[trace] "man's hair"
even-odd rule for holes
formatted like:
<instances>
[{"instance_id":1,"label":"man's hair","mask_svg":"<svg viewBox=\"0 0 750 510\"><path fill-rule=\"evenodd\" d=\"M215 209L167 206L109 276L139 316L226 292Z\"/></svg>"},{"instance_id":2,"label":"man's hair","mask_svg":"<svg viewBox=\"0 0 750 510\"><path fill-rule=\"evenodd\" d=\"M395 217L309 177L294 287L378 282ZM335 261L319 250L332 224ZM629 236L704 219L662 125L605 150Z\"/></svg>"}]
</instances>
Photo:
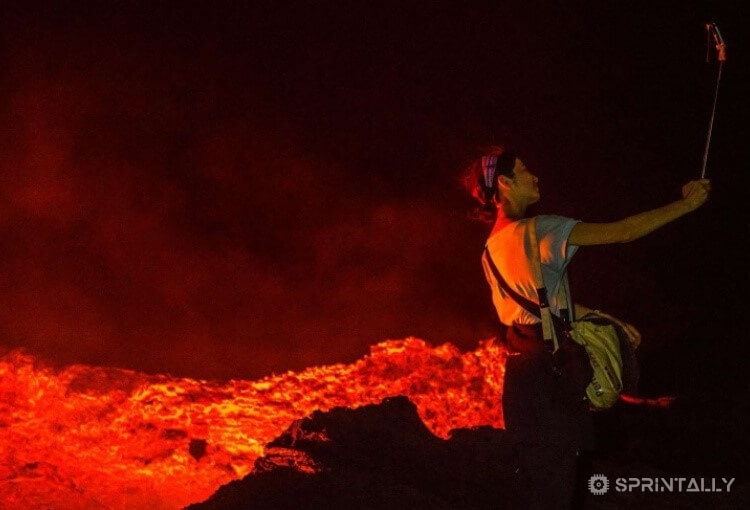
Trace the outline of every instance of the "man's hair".
<instances>
[{"instance_id":1,"label":"man's hair","mask_svg":"<svg viewBox=\"0 0 750 510\"><path fill-rule=\"evenodd\" d=\"M503 146L491 146L483 156L476 159L467 167L462 176L462 184L466 190L478 203L471 213L472 218L489 223L495 221L497 214L497 207L494 199L499 198L498 179L500 174L513 179L516 157L515 152ZM495 157L494 172L487 176L485 161L487 157Z\"/></svg>"}]
</instances>

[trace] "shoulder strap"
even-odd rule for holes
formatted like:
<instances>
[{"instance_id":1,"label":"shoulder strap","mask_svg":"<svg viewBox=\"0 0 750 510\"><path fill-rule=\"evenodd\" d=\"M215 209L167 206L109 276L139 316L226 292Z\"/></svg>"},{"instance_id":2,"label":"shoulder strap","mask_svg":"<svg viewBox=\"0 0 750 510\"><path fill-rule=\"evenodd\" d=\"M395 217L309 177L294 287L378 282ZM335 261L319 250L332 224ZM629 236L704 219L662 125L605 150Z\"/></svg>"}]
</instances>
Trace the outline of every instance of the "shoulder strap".
<instances>
[{"instance_id":1,"label":"shoulder strap","mask_svg":"<svg viewBox=\"0 0 750 510\"><path fill-rule=\"evenodd\" d=\"M557 302L561 317L571 323L576 320L575 313L575 307L571 297L567 271L563 275L557 295Z\"/></svg>"},{"instance_id":2,"label":"shoulder strap","mask_svg":"<svg viewBox=\"0 0 750 510\"><path fill-rule=\"evenodd\" d=\"M528 227L530 239L532 244L531 259L532 272L535 282L539 299L540 314L542 323L543 337L545 341L552 342L553 348L553 352L557 351L559 346L553 325L551 312L547 295L547 291L543 280L541 268L540 249L536 229L536 217L533 217L528 220Z\"/></svg>"},{"instance_id":3,"label":"shoulder strap","mask_svg":"<svg viewBox=\"0 0 750 510\"><path fill-rule=\"evenodd\" d=\"M492 272L500 287L520 306L528 312L538 318L541 318L539 305L522 296L512 289L500 273L493 260L490 253L489 248L485 246L484 254L486 257Z\"/></svg>"}]
</instances>

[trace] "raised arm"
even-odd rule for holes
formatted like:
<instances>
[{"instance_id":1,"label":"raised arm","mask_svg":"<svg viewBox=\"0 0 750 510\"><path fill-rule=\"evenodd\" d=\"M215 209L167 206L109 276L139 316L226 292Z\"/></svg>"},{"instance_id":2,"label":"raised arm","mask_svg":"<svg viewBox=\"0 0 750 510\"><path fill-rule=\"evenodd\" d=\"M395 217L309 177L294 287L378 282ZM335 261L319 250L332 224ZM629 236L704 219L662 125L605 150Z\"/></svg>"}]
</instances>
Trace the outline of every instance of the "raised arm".
<instances>
[{"instance_id":1,"label":"raised arm","mask_svg":"<svg viewBox=\"0 0 750 510\"><path fill-rule=\"evenodd\" d=\"M665 206L634 215L612 223L590 223L580 222L575 225L570 234L568 240L569 244L582 246L587 245L622 243L633 241L698 208L707 200L710 189L710 182L706 179L687 182L683 187L682 192L683 198Z\"/></svg>"}]
</instances>

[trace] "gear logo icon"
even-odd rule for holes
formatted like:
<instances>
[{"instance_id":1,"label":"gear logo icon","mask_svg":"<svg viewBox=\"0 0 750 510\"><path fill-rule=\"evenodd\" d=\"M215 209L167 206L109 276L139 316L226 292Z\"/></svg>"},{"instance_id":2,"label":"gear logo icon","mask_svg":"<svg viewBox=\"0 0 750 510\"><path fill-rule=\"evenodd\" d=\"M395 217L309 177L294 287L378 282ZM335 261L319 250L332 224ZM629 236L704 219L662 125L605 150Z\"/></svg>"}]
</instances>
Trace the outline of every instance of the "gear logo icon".
<instances>
[{"instance_id":1,"label":"gear logo icon","mask_svg":"<svg viewBox=\"0 0 750 510\"><path fill-rule=\"evenodd\" d=\"M596 495L602 495L608 492L609 488L609 480L605 475L601 474L595 474L590 477L588 481L588 487L591 494Z\"/></svg>"}]
</instances>

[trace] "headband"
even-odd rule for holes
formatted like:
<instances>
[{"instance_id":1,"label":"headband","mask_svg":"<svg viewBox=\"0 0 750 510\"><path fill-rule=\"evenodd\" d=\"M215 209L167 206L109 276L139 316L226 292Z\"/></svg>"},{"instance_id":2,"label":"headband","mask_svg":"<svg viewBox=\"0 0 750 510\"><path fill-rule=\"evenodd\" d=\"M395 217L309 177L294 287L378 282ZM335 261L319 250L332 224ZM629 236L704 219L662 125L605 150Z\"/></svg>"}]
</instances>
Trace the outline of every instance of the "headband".
<instances>
[{"instance_id":1,"label":"headband","mask_svg":"<svg viewBox=\"0 0 750 510\"><path fill-rule=\"evenodd\" d=\"M483 156L482 159L482 165L485 187L490 189L494 187L494 179L496 171L498 156Z\"/></svg>"}]
</instances>

